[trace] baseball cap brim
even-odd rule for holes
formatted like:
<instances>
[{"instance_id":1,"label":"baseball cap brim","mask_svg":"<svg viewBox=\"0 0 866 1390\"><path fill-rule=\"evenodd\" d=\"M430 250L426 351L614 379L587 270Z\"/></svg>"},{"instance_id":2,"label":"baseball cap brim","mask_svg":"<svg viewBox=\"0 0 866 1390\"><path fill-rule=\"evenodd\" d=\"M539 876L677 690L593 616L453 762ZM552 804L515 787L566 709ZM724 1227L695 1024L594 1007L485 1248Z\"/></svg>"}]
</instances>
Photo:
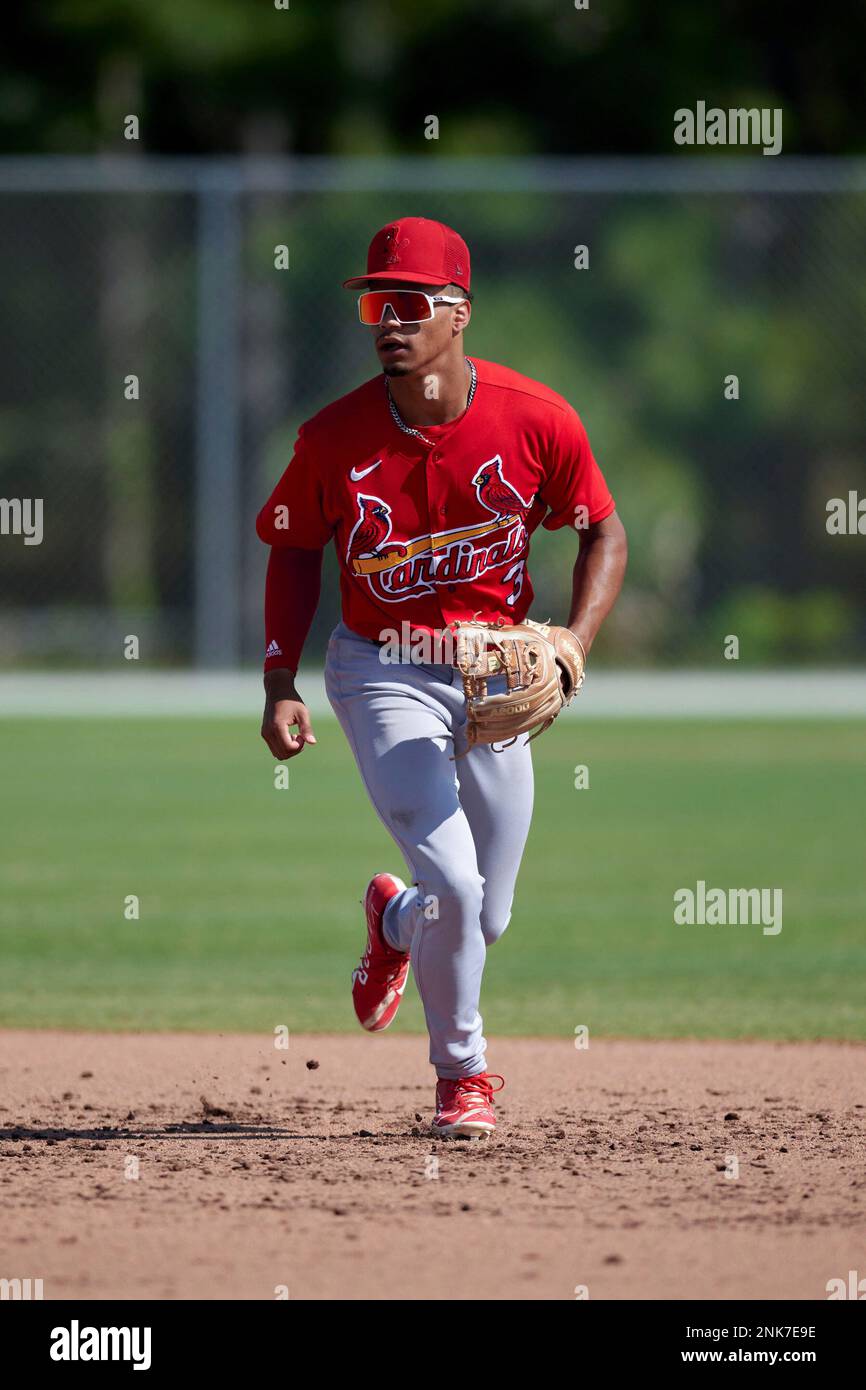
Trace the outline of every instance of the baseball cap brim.
<instances>
[{"instance_id":1,"label":"baseball cap brim","mask_svg":"<svg viewBox=\"0 0 866 1390\"><path fill-rule=\"evenodd\" d=\"M440 285L444 283L441 274L426 274L419 272L408 272L402 273L396 269L370 273L349 279L342 283L342 287L348 289L363 288L369 283L384 281L421 284Z\"/></svg>"}]
</instances>

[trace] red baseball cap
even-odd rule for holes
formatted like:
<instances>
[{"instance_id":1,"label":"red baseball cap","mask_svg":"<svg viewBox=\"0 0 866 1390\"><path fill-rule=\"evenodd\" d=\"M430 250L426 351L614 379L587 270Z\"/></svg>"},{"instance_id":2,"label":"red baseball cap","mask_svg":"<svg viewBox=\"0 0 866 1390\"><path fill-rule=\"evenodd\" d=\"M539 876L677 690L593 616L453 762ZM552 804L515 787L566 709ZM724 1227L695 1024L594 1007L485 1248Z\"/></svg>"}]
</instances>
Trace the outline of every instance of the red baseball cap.
<instances>
[{"instance_id":1,"label":"red baseball cap","mask_svg":"<svg viewBox=\"0 0 866 1390\"><path fill-rule=\"evenodd\" d=\"M367 273L344 281L343 288L363 288L368 281L399 279L410 283L426 283L436 285L455 284L466 291L470 289L470 256L465 242L454 230L441 222L419 217L410 217L389 223L374 235L369 247L367 261Z\"/></svg>"}]
</instances>

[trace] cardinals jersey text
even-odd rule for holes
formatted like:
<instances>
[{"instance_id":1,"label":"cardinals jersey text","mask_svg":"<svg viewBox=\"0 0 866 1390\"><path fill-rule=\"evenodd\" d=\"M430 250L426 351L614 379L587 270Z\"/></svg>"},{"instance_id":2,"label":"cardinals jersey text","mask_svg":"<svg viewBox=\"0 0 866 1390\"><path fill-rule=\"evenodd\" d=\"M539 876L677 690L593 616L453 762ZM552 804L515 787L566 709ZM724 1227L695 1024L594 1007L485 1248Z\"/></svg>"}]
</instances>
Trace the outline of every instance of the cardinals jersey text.
<instances>
[{"instance_id":1,"label":"cardinals jersey text","mask_svg":"<svg viewBox=\"0 0 866 1390\"><path fill-rule=\"evenodd\" d=\"M376 640L399 619L413 628L436 633L456 619L522 621L534 597L526 567L530 536L540 523L547 529L584 526L611 515L615 506L576 411L556 392L501 365L474 359L478 384L471 404L456 420L421 430L429 443L401 430L390 413L384 378L379 375L329 406L301 427L293 458L256 521L259 537L271 546L320 550L333 540L340 561L343 622L356 633Z\"/></svg>"}]
</instances>

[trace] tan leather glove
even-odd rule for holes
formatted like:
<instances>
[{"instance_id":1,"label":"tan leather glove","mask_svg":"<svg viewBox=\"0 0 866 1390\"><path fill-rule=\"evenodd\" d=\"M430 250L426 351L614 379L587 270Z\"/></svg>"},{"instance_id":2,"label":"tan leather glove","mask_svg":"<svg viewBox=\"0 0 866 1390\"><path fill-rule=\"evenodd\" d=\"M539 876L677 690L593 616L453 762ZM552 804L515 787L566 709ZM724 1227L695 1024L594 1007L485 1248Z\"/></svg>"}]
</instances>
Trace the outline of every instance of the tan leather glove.
<instances>
[{"instance_id":1,"label":"tan leather glove","mask_svg":"<svg viewBox=\"0 0 866 1390\"><path fill-rule=\"evenodd\" d=\"M524 732L534 738L549 727L564 706L568 704L583 684L586 657L581 643L568 628L526 620L518 625L489 624L473 621L455 623L454 665L461 673L467 707L467 733L469 749L479 743L508 745ZM506 678L506 690L492 695L488 693L488 680L502 673Z\"/></svg>"}]
</instances>

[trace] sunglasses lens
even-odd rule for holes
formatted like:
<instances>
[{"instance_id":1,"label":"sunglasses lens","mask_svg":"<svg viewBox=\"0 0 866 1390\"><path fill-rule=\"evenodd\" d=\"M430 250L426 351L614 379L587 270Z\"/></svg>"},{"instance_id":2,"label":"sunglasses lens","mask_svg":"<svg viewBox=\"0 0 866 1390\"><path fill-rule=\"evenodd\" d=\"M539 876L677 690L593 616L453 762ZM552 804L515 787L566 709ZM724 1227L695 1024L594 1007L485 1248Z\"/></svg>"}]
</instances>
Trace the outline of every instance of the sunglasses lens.
<instances>
[{"instance_id":1,"label":"sunglasses lens","mask_svg":"<svg viewBox=\"0 0 866 1390\"><path fill-rule=\"evenodd\" d=\"M388 305L401 323L423 322L432 316L432 310L424 293L412 291L370 291L361 295L359 301L359 310L361 322L366 325L374 326L380 323Z\"/></svg>"}]
</instances>

